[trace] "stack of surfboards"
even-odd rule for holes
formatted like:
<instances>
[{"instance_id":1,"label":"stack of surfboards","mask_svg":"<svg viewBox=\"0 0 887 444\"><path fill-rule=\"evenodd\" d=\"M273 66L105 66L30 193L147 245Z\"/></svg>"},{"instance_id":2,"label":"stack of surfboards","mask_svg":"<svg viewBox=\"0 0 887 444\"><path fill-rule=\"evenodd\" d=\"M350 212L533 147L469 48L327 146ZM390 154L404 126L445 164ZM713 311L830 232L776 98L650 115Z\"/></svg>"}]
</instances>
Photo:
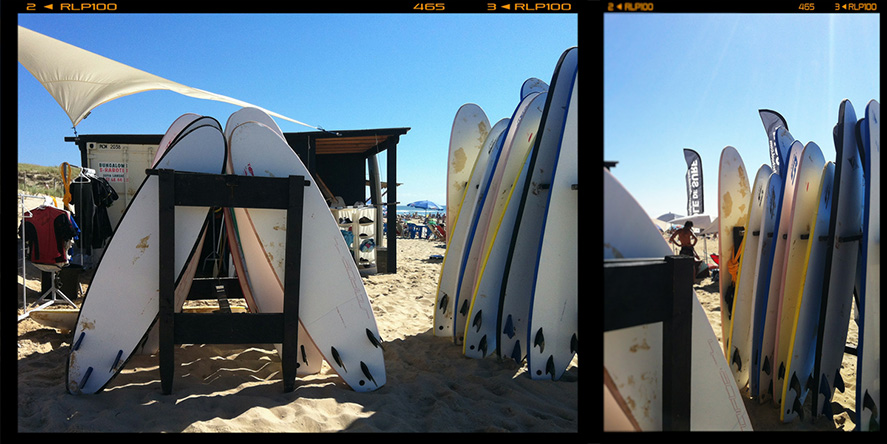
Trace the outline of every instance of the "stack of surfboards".
<instances>
[{"instance_id":1,"label":"stack of surfboards","mask_svg":"<svg viewBox=\"0 0 887 444\"><path fill-rule=\"evenodd\" d=\"M474 104L465 104L457 111L451 134L448 168L447 218L449 234L436 297L433 330L436 336L451 338L471 358L482 358L493 355L521 362L526 359L530 375L535 379L560 379L578 350L578 287L577 272L578 170L577 165L578 49L574 47L563 52L549 84L533 77L522 84L519 102L512 116L498 121L492 126L482 109Z\"/></svg>"},{"instance_id":2,"label":"stack of surfboards","mask_svg":"<svg viewBox=\"0 0 887 444\"><path fill-rule=\"evenodd\" d=\"M818 144L794 140L783 117L769 110L760 111L773 152L777 156L776 169L761 165L751 186L739 152L729 145L722 151L719 169L719 207L721 264L720 285L724 352L738 387L763 403L768 400L778 407L780 419L786 423L805 415L805 401L809 394L812 417L831 416L831 400L835 389L845 390L840 370L854 297L859 308L859 344L857 348L857 426L862 430L879 429L880 379L879 309L880 305L879 102L872 100L866 107L865 116L858 120L849 100L842 101L833 134L837 160L826 162ZM735 276L726 269L732 254L739 265Z\"/></svg>"},{"instance_id":3,"label":"stack of surfboards","mask_svg":"<svg viewBox=\"0 0 887 444\"><path fill-rule=\"evenodd\" d=\"M159 310L158 203L158 176L147 176L128 207L97 268L74 327L74 341L68 357L66 385L70 394L95 393L104 389L135 352L152 350L151 340ZM302 254L311 258L301 261L298 374L319 373L323 359L355 391L372 391L386 383L382 346L372 309L357 268L315 181L305 188L302 228ZM161 141L153 168L193 172L283 177L300 175L311 178L307 169L285 140L279 128L262 109L245 108L231 115L224 130L216 119L186 113L174 122ZM250 312L281 312L283 307L283 273L285 262L286 210L226 208L226 229L235 267ZM190 288L207 225L209 207L175 207L176 311L180 311Z\"/></svg>"}]
</instances>

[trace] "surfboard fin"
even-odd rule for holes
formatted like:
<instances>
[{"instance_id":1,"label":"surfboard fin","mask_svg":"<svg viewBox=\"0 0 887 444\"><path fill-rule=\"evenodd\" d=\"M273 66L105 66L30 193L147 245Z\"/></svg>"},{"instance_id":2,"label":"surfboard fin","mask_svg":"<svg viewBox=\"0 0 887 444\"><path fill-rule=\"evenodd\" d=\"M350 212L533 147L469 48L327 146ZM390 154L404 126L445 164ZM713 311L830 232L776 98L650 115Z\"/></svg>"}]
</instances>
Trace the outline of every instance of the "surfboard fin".
<instances>
[{"instance_id":1,"label":"surfboard fin","mask_svg":"<svg viewBox=\"0 0 887 444\"><path fill-rule=\"evenodd\" d=\"M469 302L466 298L463 302L459 312L464 316L468 316L467 315L470 309Z\"/></svg>"},{"instance_id":2,"label":"surfboard fin","mask_svg":"<svg viewBox=\"0 0 887 444\"><path fill-rule=\"evenodd\" d=\"M840 374L840 368L838 368L835 373L834 382L834 388L841 392L842 393L844 393L845 387L843 380L843 379Z\"/></svg>"},{"instance_id":3,"label":"surfboard fin","mask_svg":"<svg viewBox=\"0 0 887 444\"><path fill-rule=\"evenodd\" d=\"M795 398L791 411L794 411L799 417L802 421L805 419L803 408L800 402L800 398Z\"/></svg>"},{"instance_id":4,"label":"surfboard fin","mask_svg":"<svg viewBox=\"0 0 887 444\"><path fill-rule=\"evenodd\" d=\"M784 379L785 375L785 363L783 362L781 362L779 367L778 378L779 379Z\"/></svg>"},{"instance_id":5,"label":"surfboard fin","mask_svg":"<svg viewBox=\"0 0 887 444\"><path fill-rule=\"evenodd\" d=\"M534 347L538 346L540 349L540 353L544 352L544 337L542 328L539 328L534 338L534 342L533 345Z\"/></svg>"},{"instance_id":6,"label":"surfboard fin","mask_svg":"<svg viewBox=\"0 0 887 444\"><path fill-rule=\"evenodd\" d=\"M769 356L765 356L762 367L762 371L767 375L771 375L771 368Z\"/></svg>"},{"instance_id":7,"label":"surfboard fin","mask_svg":"<svg viewBox=\"0 0 887 444\"><path fill-rule=\"evenodd\" d=\"M833 392L830 388L825 375L821 375L820 383L819 388L819 394L822 395L823 403L822 409L820 410L820 414L825 415L831 415L831 409L830 405L831 395Z\"/></svg>"},{"instance_id":8,"label":"surfboard fin","mask_svg":"<svg viewBox=\"0 0 887 444\"><path fill-rule=\"evenodd\" d=\"M546 363L546 374L550 374L553 380L555 377L555 368L553 359L553 355L550 355Z\"/></svg>"},{"instance_id":9,"label":"surfboard fin","mask_svg":"<svg viewBox=\"0 0 887 444\"><path fill-rule=\"evenodd\" d=\"M737 368L737 372L742 370L742 364L738 348L734 347L734 351L732 355L731 364L735 364Z\"/></svg>"},{"instance_id":10,"label":"surfboard fin","mask_svg":"<svg viewBox=\"0 0 887 444\"><path fill-rule=\"evenodd\" d=\"M72 349L73 351L77 351L80 347L82 342L85 337L85 332L81 332L81 333L74 345Z\"/></svg>"},{"instance_id":11,"label":"surfboard fin","mask_svg":"<svg viewBox=\"0 0 887 444\"><path fill-rule=\"evenodd\" d=\"M873 397L870 394L869 390L866 390L863 399L863 407L872 411L872 416L879 416L878 408L874 401Z\"/></svg>"},{"instance_id":12,"label":"surfboard fin","mask_svg":"<svg viewBox=\"0 0 887 444\"><path fill-rule=\"evenodd\" d=\"M872 413L869 422L869 431L880 431L879 416L879 410L873 398L870 394L868 390L866 390L863 399L863 409L869 409Z\"/></svg>"},{"instance_id":13,"label":"surfboard fin","mask_svg":"<svg viewBox=\"0 0 887 444\"><path fill-rule=\"evenodd\" d=\"M338 352L335 347L331 347L331 353L336 363L347 372L347 370L344 365Z\"/></svg>"},{"instance_id":14,"label":"surfboard fin","mask_svg":"<svg viewBox=\"0 0 887 444\"><path fill-rule=\"evenodd\" d=\"M78 386L78 389L82 390L82 389L86 384L93 370L93 367L88 367L83 377Z\"/></svg>"},{"instance_id":15,"label":"surfboard fin","mask_svg":"<svg viewBox=\"0 0 887 444\"><path fill-rule=\"evenodd\" d=\"M576 333L574 333L571 337L570 345L570 349L571 353L576 354L578 354L578 338Z\"/></svg>"},{"instance_id":16,"label":"surfboard fin","mask_svg":"<svg viewBox=\"0 0 887 444\"><path fill-rule=\"evenodd\" d=\"M307 356L305 347L304 345L300 345L300 350L302 357L302 361L308 364Z\"/></svg>"},{"instance_id":17,"label":"surfboard fin","mask_svg":"<svg viewBox=\"0 0 887 444\"><path fill-rule=\"evenodd\" d=\"M120 364L120 362L123 352L123 350L119 350L111 367L109 371L112 372L118 370L118 364Z\"/></svg>"},{"instance_id":18,"label":"surfboard fin","mask_svg":"<svg viewBox=\"0 0 887 444\"><path fill-rule=\"evenodd\" d=\"M440 297L440 302L438 308L441 312L446 313L447 302L448 302L449 297L445 292L441 298Z\"/></svg>"},{"instance_id":19,"label":"surfboard fin","mask_svg":"<svg viewBox=\"0 0 887 444\"><path fill-rule=\"evenodd\" d=\"M362 361L360 363L360 367L363 374L371 381L377 386L378 386L378 384L374 379L367 365Z\"/></svg>"},{"instance_id":20,"label":"surfboard fin","mask_svg":"<svg viewBox=\"0 0 887 444\"><path fill-rule=\"evenodd\" d=\"M503 333L510 339L514 337L515 333L515 330L512 318L512 315L509 314L506 319L505 324L503 329Z\"/></svg>"},{"instance_id":21,"label":"surfboard fin","mask_svg":"<svg viewBox=\"0 0 887 444\"><path fill-rule=\"evenodd\" d=\"M369 340L375 347L380 349L384 351L384 349L381 343L381 340L374 335L370 329L366 329L366 334Z\"/></svg>"},{"instance_id":22,"label":"surfboard fin","mask_svg":"<svg viewBox=\"0 0 887 444\"><path fill-rule=\"evenodd\" d=\"M482 324L482 310L481 310L479 311L478 311L472 323L473 326L476 327L476 331L479 332Z\"/></svg>"},{"instance_id":23,"label":"surfboard fin","mask_svg":"<svg viewBox=\"0 0 887 444\"><path fill-rule=\"evenodd\" d=\"M487 336L483 335L479 342L478 347L477 347L482 353L482 358L486 356L487 352Z\"/></svg>"},{"instance_id":24,"label":"surfboard fin","mask_svg":"<svg viewBox=\"0 0 887 444\"><path fill-rule=\"evenodd\" d=\"M521 349L519 341L517 341L513 349L510 357L517 363L520 364L522 360L522 356Z\"/></svg>"},{"instance_id":25,"label":"surfboard fin","mask_svg":"<svg viewBox=\"0 0 887 444\"><path fill-rule=\"evenodd\" d=\"M789 388L790 390L794 390L796 394L796 398L800 398L802 391L801 385L796 373L793 373L791 379L790 378Z\"/></svg>"}]
</instances>

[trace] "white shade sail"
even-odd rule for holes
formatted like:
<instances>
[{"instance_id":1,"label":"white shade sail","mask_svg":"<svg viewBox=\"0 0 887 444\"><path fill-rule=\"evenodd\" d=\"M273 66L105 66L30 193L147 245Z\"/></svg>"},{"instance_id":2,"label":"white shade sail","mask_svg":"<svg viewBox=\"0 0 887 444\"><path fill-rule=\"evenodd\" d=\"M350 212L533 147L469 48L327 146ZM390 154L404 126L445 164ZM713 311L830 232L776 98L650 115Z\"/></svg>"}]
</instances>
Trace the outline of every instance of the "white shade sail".
<instances>
[{"instance_id":1,"label":"white shade sail","mask_svg":"<svg viewBox=\"0 0 887 444\"><path fill-rule=\"evenodd\" d=\"M263 108L236 99L181 84L129 66L19 26L18 31L18 60L47 90L65 111L75 127L97 106L121 97L150 90L167 90L195 98L223 102L245 107ZM310 128L321 129L268 110L262 109L269 114Z\"/></svg>"}]
</instances>

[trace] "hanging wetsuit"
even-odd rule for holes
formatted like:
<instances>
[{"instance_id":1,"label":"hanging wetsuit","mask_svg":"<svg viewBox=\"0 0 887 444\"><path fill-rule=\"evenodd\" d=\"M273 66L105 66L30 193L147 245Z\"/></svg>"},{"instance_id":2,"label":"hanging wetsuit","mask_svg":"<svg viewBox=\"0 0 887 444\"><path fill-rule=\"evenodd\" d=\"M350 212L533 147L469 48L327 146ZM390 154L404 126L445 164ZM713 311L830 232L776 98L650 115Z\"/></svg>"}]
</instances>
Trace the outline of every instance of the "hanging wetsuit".
<instances>
[{"instance_id":1,"label":"hanging wetsuit","mask_svg":"<svg viewBox=\"0 0 887 444\"><path fill-rule=\"evenodd\" d=\"M26 245L30 252L29 258L31 262L39 264L60 265L66 265L68 261L67 250L68 244L77 234L68 212L52 207L44 207L31 210L31 216L23 221L20 231L24 230Z\"/></svg>"},{"instance_id":2,"label":"hanging wetsuit","mask_svg":"<svg viewBox=\"0 0 887 444\"><path fill-rule=\"evenodd\" d=\"M74 218L81 231L77 245L79 248L89 250L92 244L95 206L92 189L92 182L88 177L81 176L74 179L69 187L71 196L70 202L75 208Z\"/></svg>"},{"instance_id":3,"label":"hanging wetsuit","mask_svg":"<svg viewBox=\"0 0 887 444\"><path fill-rule=\"evenodd\" d=\"M76 207L75 220L82 230L78 246L83 249L102 248L106 239L112 234L113 230L107 209L114 201L118 199L118 195L105 178L97 177L88 178L81 175L70 184L71 202Z\"/></svg>"}]
</instances>

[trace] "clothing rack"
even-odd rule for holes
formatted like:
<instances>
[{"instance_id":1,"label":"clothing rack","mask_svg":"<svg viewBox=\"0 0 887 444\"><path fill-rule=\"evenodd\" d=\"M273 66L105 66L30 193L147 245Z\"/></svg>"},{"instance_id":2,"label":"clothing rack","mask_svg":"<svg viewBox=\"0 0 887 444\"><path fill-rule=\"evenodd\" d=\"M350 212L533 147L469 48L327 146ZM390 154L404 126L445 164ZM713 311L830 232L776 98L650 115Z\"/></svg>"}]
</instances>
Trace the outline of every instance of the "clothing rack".
<instances>
[{"instance_id":1,"label":"clothing rack","mask_svg":"<svg viewBox=\"0 0 887 444\"><path fill-rule=\"evenodd\" d=\"M42 304L34 308L30 308L27 302L26 272L27 266L25 230L22 230L21 237L22 263L22 298L24 313L18 317L18 322L28 317L32 311L39 310L59 302L57 296L60 296L67 303L76 308L76 306L56 285L56 271L48 271L51 275L51 287L38 298L32 305ZM22 215L19 226L21 226L24 220L31 217L31 211L25 207L25 198L36 198L45 200L43 206L49 205L48 196L42 196L19 193L19 202ZM51 300L43 302L46 298L51 296Z\"/></svg>"}]
</instances>

